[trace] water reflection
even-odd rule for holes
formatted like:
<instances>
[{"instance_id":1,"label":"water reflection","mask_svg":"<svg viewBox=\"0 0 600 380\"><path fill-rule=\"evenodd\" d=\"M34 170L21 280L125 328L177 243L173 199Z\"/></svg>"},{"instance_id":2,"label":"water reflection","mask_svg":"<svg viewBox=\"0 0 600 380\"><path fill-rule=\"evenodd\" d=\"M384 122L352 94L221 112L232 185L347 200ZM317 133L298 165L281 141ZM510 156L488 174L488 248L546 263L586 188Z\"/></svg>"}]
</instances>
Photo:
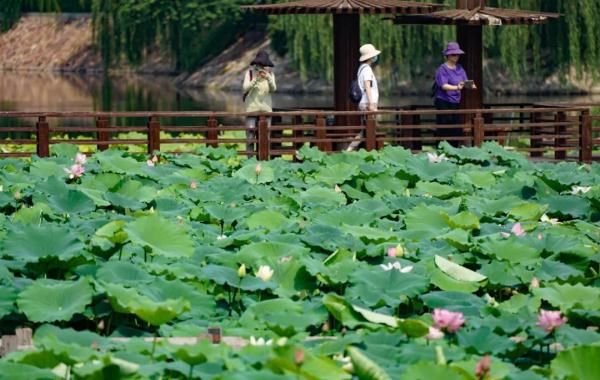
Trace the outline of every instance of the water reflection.
<instances>
[{"instance_id":1,"label":"water reflection","mask_svg":"<svg viewBox=\"0 0 600 380\"><path fill-rule=\"evenodd\" d=\"M46 73L12 72L0 72L0 111L208 111L243 112L243 105L241 93L188 88L180 90L174 86L174 77L146 76L130 76L105 78L101 76L61 75ZM332 107L332 95L324 94L278 94L274 98L275 108ZM517 97L502 97L490 96L486 98L486 102L497 103L507 102L576 101L583 102L600 101L600 96L589 97L566 96L538 97L521 96ZM431 104L431 99L426 96L406 96L396 95L386 97L383 93L382 106L403 106L411 104Z\"/></svg>"}]
</instances>

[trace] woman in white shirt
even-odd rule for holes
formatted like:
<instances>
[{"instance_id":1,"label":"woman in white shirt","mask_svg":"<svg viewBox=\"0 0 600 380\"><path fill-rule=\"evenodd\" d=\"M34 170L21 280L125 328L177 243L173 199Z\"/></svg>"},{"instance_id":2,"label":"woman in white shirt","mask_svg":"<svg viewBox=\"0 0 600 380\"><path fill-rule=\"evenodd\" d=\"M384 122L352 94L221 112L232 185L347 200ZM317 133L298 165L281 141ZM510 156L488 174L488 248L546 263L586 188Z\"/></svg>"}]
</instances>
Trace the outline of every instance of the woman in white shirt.
<instances>
[{"instance_id":1,"label":"woman in white shirt","mask_svg":"<svg viewBox=\"0 0 600 380\"><path fill-rule=\"evenodd\" d=\"M360 60L361 64L358 71L358 83L363 94L359 104L359 109L365 111L377 111L379 98L378 83L371 66L376 63L381 52L375 48L372 44L365 44L360 49Z\"/></svg>"},{"instance_id":2,"label":"woman in white shirt","mask_svg":"<svg viewBox=\"0 0 600 380\"><path fill-rule=\"evenodd\" d=\"M377 111L378 109L379 93L377 80L372 69L372 65L376 63L381 52L375 48L372 44L365 44L360 49L360 63L357 76L357 82L362 93L362 97L358 105L359 111ZM346 149L348 151L352 151L358 148L361 142L360 141L363 135L362 130L349 145ZM365 123L364 117L361 123Z\"/></svg>"}]
</instances>

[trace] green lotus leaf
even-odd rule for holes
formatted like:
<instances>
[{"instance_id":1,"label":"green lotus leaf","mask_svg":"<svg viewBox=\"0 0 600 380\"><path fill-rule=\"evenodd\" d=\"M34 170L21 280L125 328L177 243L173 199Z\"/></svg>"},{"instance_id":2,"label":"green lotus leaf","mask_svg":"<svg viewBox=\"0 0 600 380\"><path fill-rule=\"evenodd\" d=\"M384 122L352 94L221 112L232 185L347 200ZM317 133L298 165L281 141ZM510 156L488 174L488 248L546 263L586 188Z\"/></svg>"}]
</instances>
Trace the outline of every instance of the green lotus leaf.
<instances>
[{"instance_id":1,"label":"green lotus leaf","mask_svg":"<svg viewBox=\"0 0 600 380\"><path fill-rule=\"evenodd\" d=\"M318 186L314 186L305 191L299 193L295 199L304 205L307 205L313 207L317 205L327 207L338 207L346 204L346 198L344 194L335 192L334 188L327 188Z\"/></svg>"},{"instance_id":2,"label":"green lotus leaf","mask_svg":"<svg viewBox=\"0 0 600 380\"><path fill-rule=\"evenodd\" d=\"M349 354L354 368L354 372L358 377L359 379L372 380L391 380L391 377L375 362L357 348L355 347L349 347L347 350Z\"/></svg>"},{"instance_id":3,"label":"green lotus leaf","mask_svg":"<svg viewBox=\"0 0 600 380\"><path fill-rule=\"evenodd\" d=\"M576 218L582 218L589 214L591 210L590 204L587 199L571 195L559 195L540 199L540 201L549 205L548 213L564 215Z\"/></svg>"},{"instance_id":4,"label":"green lotus leaf","mask_svg":"<svg viewBox=\"0 0 600 380\"><path fill-rule=\"evenodd\" d=\"M81 191L69 189L67 191L50 195L47 199L48 205L58 212L69 214L81 214L88 213L95 210L96 206L94 202L86 195Z\"/></svg>"},{"instance_id":5,"label":"green lotus leaf","mask_svg":"<svg viewBox=\"0 0 600 380\"><path fill-rule=\"evenodd\" d=\"M147 207L145 203L141 202L137 199L121 195L121 194L110 192L108 192L103 195L103 199L107 201L111 205L114 207L119 207L124 209L138 211L136 210L141 210Z\"/></svg>"},{"instance_id":6,"label":"green lotus leaf","mask_svg":"<svg viewBox=\"0 0 600 380\"><path fill-rule=\"evenodd\" d=\"M474 295L462 292L444 291L435 291L422 295L421 298L425 304L431 308L440 308L449 310L462 312L467 316L479 316L481 308L486 304L484 300Z\"/></svg>"},{"instance_id":7,"label":"green lotus leaf","mask_svg":"<svg viewBox=\"0 0 600 380\"><path fill-rule=\"evenodd\" d=\"M559 308L564 311L577 307L592 310L596 310L600 309L600 288L587 286L580 284L573 285L567 284L560 285L552 282L548 287L533 289L533 293L554 306Z\"/></svg>"},{"instance_id":8,"label":"green lotus leaf","mask_svg":"<svg viewBox=\"0 0 600 380\"><path fill-rule=\"evenodd\" d=\"M253 162L243 166L243 167L233 174L235 175L233 176L243 179L251 184L264 184L272 182L275 180L275 173L270 163L264 162L257 163ZM260 174L257 175L256 169L258 164L261 167Z\"/></svg>"},{"instance_id":9,"label":"green lotus leaf","mask_svg":"<svg viewBox=\"0 0 600 380\"><path fill-rule=\"evenodd\" d=\"M421 181L416 184L416 188L419 194L428 195L438 198L442 199L446 199L454 197L460 195L461 191L457 190L455 187L443 184L436 182L425 182Z\"/></svg>"},{"instance_id":10,"label":"green lotus leaf","mask_svg":"<svg viewBox=\"0 0 600 380\"><path fill-rule=\"evenodd\" d=\"M149 274L138 266L128 262L122 261L109 261L100 268L96 274L97 279L105 282L112 283L131 285L146 283L152 281L154 277Z\"/></svg>"},{"instance_id":11,"label":"green lotus leaf","mask_svg":"<svg viewBox=\"0 0 600 380\"><path fill-rule=\"evenodd\" d=\"M236 260L249 266L255 267L268 263L264 260L289 258L294 257L301 257L307 254L310 250L301 245L275 242L259 242L249 244L242 247L236 256Z\"/></svg>"},{"instance_id":12,"label":"green lotus leaf","mask_svg":"<svg viewBox=\"0 0 600 380\"><path fill-rule=\"evenodd\" d=\"M75 282L54 282L43 280L37 280L20 293L17 300L17 304L19 308L31 321L38 322L69 321L76 313L83 313L87 305L91 303L92 299L93 291L88 281L82 280Z\"/></svg>"},{"instance_id":13,"label":"green lotus leaf","mask_svg":"<svg viewBox=\"0 0 600 380\"><path fill-rule=\"evenodd\" d=\"M364 185L367 190L372 193L377 194L381 194L385 192L389 192L395 194L402 194L406 190L408 183L407 181L398 178L386 173L370 178L365 181Z\"/></svg>"},{"instance_id":14,"label":"green lotus leaf","mask_svg":"<svg viewBox=\"0 0 600 380\"><path fill-rule=\"evenodd\" d=\"M54 214L51 208L46 204L42 202L39 202L31 207L25 207L21 208L13 214L13 222L19 222L23 224L37 224L39 225L45 215L52 215Z\"/></svg>"},{"instance_id":15,"label":"green lotus leaf","mask_svg":"<svg viewBox=\"0 0 600 380\"><path fill-rule=\"evenodd\" d=\"M410 173L416 175L421 181L437 181L442 183L450 180L455 174L458 168L454 164L447 162L447 161L435 164L430 163L425 157L414 155L405 160L406 166Z\"/></svg>"},{"instance_id":16,"label":"green lotus leaf","mask_svg":"<svg viewBox=\"0 0 600 380\"><path fill-rule=\"evenodd\" d=\"M17 298L17 292L13 288L2 286L0 286L0 319L16 310L15 309L14 303Z\"/></svg>"},{"instance_id":17,"label":"green lotus leaf","mask_svg":"<svg viewBox=\"0 0 600 380\"><path fill-rule=\"evenodd\" d=\"M467 329L462 329L457 332L457 337L460 345L466 347L469 352L471 350L482 355L487 353L495 355L503 354L511 349L516 345L507 337L501 336L495 333L487 326L483 326L476 329L469 330Z\"/></svg>"},{"instance_id":18,"label":"green lotus leaf","mask_svg":"<svg viewBox=\"0 0 600 380\"><path fill-rule=\"evenodd\" d=\"M407 231L414 232L414 239L419 240L424 239L428 239L439 236L446 232L449 229L444 216L445 214L445 210L439 207L429 206L421 204L406 213L405 222Z\"/></svg>"},{"instance_id":19,"label":"green lotus leaf","mask_svg":"<svg viewBox=\"0 0 600 380\"><path fill-rule=\"evenodd\" d=\"M108 239L111 243L116 244L121 244L125 243L128 239L127 234L123 230L124 225L125 227L125 222L121 220L116 220L108 223L103 226L96 231L95 235L99 237Z\"/></svg>"},{"instance_id":20,"label":"green lotus leaf","mask_svg":"<svg viewBox=\"0 0 600 380\"><path fill-rule=\"evenodd\" d=\"M336 294L330 293L323 296L322 300L323 304L332 315L339 321L346 326L353 328L370 324L360 313L354 310L353 306L342 297Z\"/></svg>"},{"instance_id":21,"label":"green lotus leaf","mask_svg":"<svg viewBox=\"0 0 600 380\"><path fill-rule=\"evenodd\" d=\"M458 280L446 274L439 269L434 267L430 271L430 279L431 283L440 289L446 291L455 291L460 292L471 293L475 292L484 285L480 282L471 282Z\"/></svg>"},{"instance_id":22,"label":"green lotus leaf","mask_svg":"<svg viewBox=\"0 0 600 380\"><path fill-rule=\"evenodd\" d=\"M546 205L540 205L536 203L526 202L514 207L510 209L509 214L513 216L518 220L525 221L538 221L548 208Z\"/></svg>"},{"instance_id":23,"label":"green lotus leaf","mask_svg":"<svg viewBox=\"0 0 600 380\"><path fill-rule=\"evenodd\" d=\"M600 372L600 346L580 346L559 353L555 359L551 363L551 367L553 375L562 378L582 380L593 380L597 379Z\"/></svg>"},{"instance_id":24,"label":"green lotus leaf","mask_svg":"<svg viewBox=\"0 0 600 380\"><path fill-rule=\"evenodd\" d=\"M275 287L275 284L271 282L266 282L248 274L244 277L240 279L237 273L237 270L227 267L210 264L205 267L201 271L203 278L211 280L220 285L226 284L232 287L248 291L252 291L263 290Z\"/></svg>"},{"instance_id":25,"label":"green lotus leaf","mask_svg":"<svg viewBox=\"0 0 600 380\"><path fill-rule=\"evenodd\" d=\"M493 188L496 182L495 176L491 173L487 171L481 171L471 170L473 171L460 172L456 174L455 181L457 183L462 183L482 189Z\"/></svg>"},{"instance_id":26,"label":"green lotus leaf","mask_svg":"<svg viewBox=\"0 0 600 380\"><path fill-rule=\"evenodd\" d=\"M174 356L178 359L183 361L189 365L195 366L206 362L208 356L207 352L212 349L212 344L206 340L204 340L197 344L192 346L185 346L177 348L174 353Z\"/></svg>"},{"instance_id":27,"label":"green lotus leaf","mask_svg":"<svg viewBox=\"0 0 600 380\"><path fill-rule=\"evenodd\" d=\"M143 175L144 173L142 169L147 164L144 162L139 162L130 157L123 157L121 152L114 150L109 150L96 154L95 156L99 163L102 170L106 172L128 175Z\"/></svg>"},{"instance_id":28,"label":"green lotus leaf","mask_svg":"<svg viewBox=\"0 0 600 380\"><path fill-rule=\"evenodd\" d=\"M307 272L316 277L322 282L330 285L348 283L349 276L361 266L361 265L350 258L345 260L335 262L327 263L317 259L307 257L300 260L304 265Z\"/></svg>"},{"instance_id":29,"label":"green lotus leaf","mask_svg":"<svg viewBox=\"0 0 600 380\"><path fill-rule=\"evenodd\" d=\"M403 333L410 337L416 338L426 336L429 332L429 326L421 320L415 319L402 319L398 321L399 328L403 331Z\"/></svg>"},{"instance_id":30,"label":"green lotus leaf","mask_svg":"<svg viewBox=\"0 0 600 380\"><path fill-rule=\"evenodd\" d=\"M156 214L140 218L125 225L125 231L133 243L150 249L153 254L172 258L191 257L194 251L194 243L186 230L182 227Z\"/></svg>"},{"instance_id":31,"label":"green lotus leaf","mask_svg":"<svg viewBox=\"0 0 600 380\"><path fill-rule=\"evenodd\" d=\"M470 233L463 229L454 229L438 236L437 239L441 240L445 240L449 244L453 246L462 251L468 250L471 245L470 238Z\"/></svg>"},{"instance_id":32,"label":"green lotus leaf","mask_svg":"<svg viewBox=\"0 0 600 380\"><path fill-rule=\"evenodd\" d=\"M459 373L459 371L449 366L439 365L432 363L422 362L409 366L403 374L401 380L428 380L433 379L456 380L462 380L466 379Z\"/></svg>"},{"instance_id":33,"label":"green lotus leaf","mask_svg":"<svg viewBox=\"0 0 600 380\"><path fill-rule=\"evenodd\" d=\"M526 241L523 239L515 238L511 238L504 240L489 240L480 245L483 251L483 252L489 255L494 256L499 259L503 259L512 263L517 263L530 262L539 259L540 255L540 250L525 243L519 241Z\"/></svg>"},{"instance_id":34,"label":"green lotus leaf","mask_svg":"<svg viewBox=\"0 0 600 380\"><path fill-rule=\"evenodd\" d=\"M475 230L480 228L480 223L478 217L472 213L467 211L464 211L452 216L447 216L446 220L448 224L451 228L458 228L466 230Z\"/></svg>"},{"instance_id":35,"label":"green lotus leaf","mask_svg":"<svg viewBox=\"0 0 600 380\"><path fill-rule=\"evenodd\" d=\"M42 225L30 225L20 226L14 225L10 228L6 238L4 249L4 254L14 257L17 261L34 262L47 258L56 258L65 261L82 254L84 248L84 244L74 236L73 232L66 227L53 225L44 224Z\"/></svg>"},{"instance_id":36,"label":"green lotus leaf","mask_svg":"<svg viewBox=\"0 0 600 380\"><path fill-rule=\"evenodd\" d=\"M480 274L465 267L448 260L438 255L436 255L434 260L437 267L443 272L449 276L459 281L474 282L479 282L483 281L487 279L487 277Z\"/></svg>"},{"instance_id":37,"label":"green lotus leaf","mask_svg":"<svg viewBox=\"0 0 600 380\"><path fill-rule=\"evenodd\" d=\"M359 173L359 169L357 166L344 163L333 164L335 165L326 166L322 166L318 172L313 175L316 181L323 183L332 187L337 184L340 185L347 181Z\"/></svg>"},{"instance_id":38,"label":"green lotus leaf","mask_svg":"<svg viewBox=\"0 0 600 380\"><path fill-rule=\"evenodd\" d=\"M74 162L63 161L65 162L61 163L59 161L45 160L37 160L30 165L29 171L32 176L43 178L53 177L60 178L66 176L65 168L69 168Z\"/></svg>"},{"instance_id":39,"label":"green lotus leaf","mask_svg":"<svg viewBox=\"0 0 600 380\"><path fill-rule=\"evenodd\" d=\"M466 205L473 213L491 216L498 216L507 214L509 210L519 206L523 203L522 199L516 196L503 196L496 199L488 196L484 197L480 197L475 195L466 196Z\"/></svg>"},{"instance_id":40,"label":"green lotus leaf","mask_svg":"<svg viewBox=\"0 0 600 380\"><path fill-rule=\"evenodd\" d=\"M0 380L55 380L59 378L50 369L40 368L33 366L24 364L8 362L0 362Z\"/></svg>"},{"instance_id":41,"label":"green lotus leaf","mask_svg":"<svg viewBox=\"0 0 600 380\"><path fill-rule=\"evenodd\" d=\"M229 224L235 221L239 221L246 216L248 211L244 208L238 207L232 207L224 205L216 204L212 204L204 207L207 212L214 218L225 223Z\"/></svg>"},{"instance_id":42,"label":"green lotus leaf","mask_svg":"<svg viewBox=\"0 0 600 380\"><path fill-rule=\"evenodd\" d=\"M378 266L377 267L360 269L356 271L352 274L353 282L352 286L348 288L347 293L348 297L359 299L369 306L376 306L383 304L393 307L395 307L404 302L409 298L417 296L425 292L429 284L428 279L418 274L412 273L402 273L395 269L387 271Z\"/></svg>"},{"instance_id":43,"label":"green lotus leaf","mask_svg":"<svg viewBox=\"0 0 600 380\"><path fill-rule=\"evenodd\" d=\"M343 232L345 232L355 237L367 240L368 241L384 241L393 239L398 237L397 235L391 232L371 227L366 226L344 225L341 228Z\"/></svg>"},{"instance_id":44,"label":"green lotus leaf","mask_svg":"<svg viewBox=\"0 0 600 380\"><path fill-rule=\"evenodd\" d=\"M163 324L171 321L184 312L190 309L190 302L181 297L175 298L157 299L158 297L153 298L140 294L136 289L128 289L120 285L104 283L103 285L107 292L109 300L116 311L129 313L133 313L143 320L155 326L159 326Z\"/></svg>"},{"instance_id":45,"label":"green lotus leaf","mask_svg":"<svg viewBox=\"0 0 600 380\"><path fill-rule=\"evenodd\" d=\"M266 228L270 230L276 230L281 228L284 224L288 222L288 219L280 213L275 211L269 210L264 210L256 213L252 215L246 219L246 223L250 229L256 229L262 227Z\"/></svg>"},{"instance_id":46,"label":"green lotus leaf","mask_svg":"<svg viewBox=\"0 0 600 380\"><path fill-rule=\"evenodd\" d=\"M387 325L388 326L394 328L398 327L398 321L395 317L371 311L372 310L366 309L352 304L353 309L357 312L361 314L367 321L374 323Z\"/></svg>"},{"instance_id":47,"label":"green lotus leaf","mask_svg":"<svg viewBox=\"0 0 600 380\"><path fill-rule=\"evenodd\" d=\"M72 345L77 345L88 348L94 346L102 347L107 346L107 347L111 344L106 338L92 332L86 331L78 331L70 328L66 329L62 329L53 325L46 324L39 327L35 332L33 339L36 342L46 337L52 336L64 343Z\"/></svg>"},{"instance_id":48,"label":"green lotus leaf","mask_svg":"<svg viewBox=\"0 0 600 380\"><path fill-rule=\"evenodd\" d=\"M240 320L244 325L251 325L250 320L254 320L257 326L263 326L265 325L279 335L287 336L291 336L304 331L312 326L321 326L328 316L327 311L321 303L303 301L294 302L288 299L274 299L257 303L248 308Z\"/></svg>"}]
</instances>

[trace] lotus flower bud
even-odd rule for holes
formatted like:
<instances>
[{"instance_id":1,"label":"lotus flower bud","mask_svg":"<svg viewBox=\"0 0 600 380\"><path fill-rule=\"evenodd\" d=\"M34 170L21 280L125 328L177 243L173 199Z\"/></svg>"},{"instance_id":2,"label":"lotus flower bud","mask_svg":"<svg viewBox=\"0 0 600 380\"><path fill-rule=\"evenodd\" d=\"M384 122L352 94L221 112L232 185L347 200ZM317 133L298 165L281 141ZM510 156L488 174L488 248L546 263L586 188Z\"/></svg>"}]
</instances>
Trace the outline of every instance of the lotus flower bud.
<instances>
[{"instance_id":1,"label":"lotus flower bud","mask_svg":"<svg viewBox=\"0 0 600 380\"><path fill-rule=\"evenodd\" d=\"M246 276L246 268L245 264L242 264L239 268L237 274L238 272L238 277L242 278Z\"/></svg>"}]
</instances>

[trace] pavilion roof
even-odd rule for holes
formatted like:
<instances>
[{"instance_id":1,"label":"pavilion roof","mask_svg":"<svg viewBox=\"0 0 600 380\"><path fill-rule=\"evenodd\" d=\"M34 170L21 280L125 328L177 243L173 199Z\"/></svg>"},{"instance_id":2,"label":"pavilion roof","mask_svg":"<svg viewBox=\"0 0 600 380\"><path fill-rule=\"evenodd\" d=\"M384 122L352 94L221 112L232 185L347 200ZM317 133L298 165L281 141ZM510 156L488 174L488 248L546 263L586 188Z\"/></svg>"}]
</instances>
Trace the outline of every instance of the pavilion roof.
<instances>
[{"instance_id":1,"label":"pavilion roof","mask_svg":"<svg viewBox=\"0 0 600 380\"><path fill-rule=\"evenodd\" d=\"M550 19L559 18L561 14L555 13L549 13L523 10L486 7L477 7L471 10L465 9L458 9L444 10L421 15L397 16L395 22L399 24L429 24L438 25L442 24L455 25L508 25L531 24L541 24L546 22Z\"/></svg>"},{"instance_id":2,"label":"pavilion roof","mask_svg":"<svg viewBox=\"0 0 600 380\"><path fill-rule=\"evenodd\" d=\"M257 11L272 14L417 14L430 13L445 6L439 4L414 1L382 0L299 0L282 3L253 5L242 6L242 9Z\"/></svg>"}]
</instances>

